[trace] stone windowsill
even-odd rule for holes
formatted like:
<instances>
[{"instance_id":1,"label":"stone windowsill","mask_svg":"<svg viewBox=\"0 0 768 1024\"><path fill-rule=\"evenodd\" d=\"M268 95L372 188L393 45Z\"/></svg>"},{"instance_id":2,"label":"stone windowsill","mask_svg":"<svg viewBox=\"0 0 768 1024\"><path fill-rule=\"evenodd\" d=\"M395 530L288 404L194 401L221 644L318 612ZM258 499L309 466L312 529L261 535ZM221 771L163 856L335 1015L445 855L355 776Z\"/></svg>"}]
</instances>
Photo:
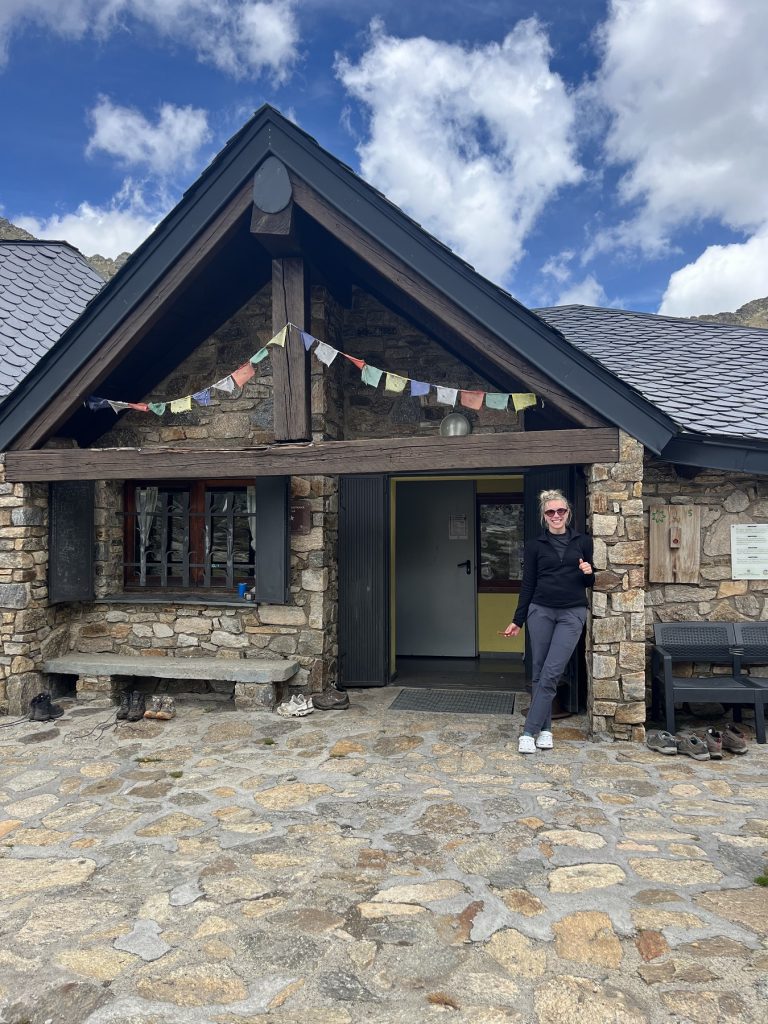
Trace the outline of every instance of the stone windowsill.
<instances>
[{"instance_id":1,"label":"stone windowsill","mask_svg":"<svg viewBox=\"0 0 768 1024\"><path fill-rule=\"evenodd\" d=\"M236 607L244 610L256 608L258 603L234 596L225 594L214 594L202 595L169 592L161 594L155 593L121 592L94 599L94 604L117 604L136 605L151 604L229 607Z\"/></svg>"}]
</instances>

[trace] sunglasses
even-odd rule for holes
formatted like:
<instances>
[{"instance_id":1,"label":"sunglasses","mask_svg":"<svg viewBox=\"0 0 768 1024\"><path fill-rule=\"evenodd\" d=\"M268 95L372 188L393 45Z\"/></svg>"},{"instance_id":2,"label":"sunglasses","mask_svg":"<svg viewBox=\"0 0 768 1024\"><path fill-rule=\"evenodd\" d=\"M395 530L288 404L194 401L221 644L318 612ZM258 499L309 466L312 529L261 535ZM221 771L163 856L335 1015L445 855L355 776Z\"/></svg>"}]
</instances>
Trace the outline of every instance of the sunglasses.
<instances>
[{"instance_id":1,"label":"sunglasses","mask_svg":"<svg viewBox=\"0 0 768 1024\"><path fill-rule=\"evenodd\" d=\"M567 515L569 509L562 507L564 508L549 509L544 512L545 517L550 518L559 517Z\"/></svg>"}]
</instances>

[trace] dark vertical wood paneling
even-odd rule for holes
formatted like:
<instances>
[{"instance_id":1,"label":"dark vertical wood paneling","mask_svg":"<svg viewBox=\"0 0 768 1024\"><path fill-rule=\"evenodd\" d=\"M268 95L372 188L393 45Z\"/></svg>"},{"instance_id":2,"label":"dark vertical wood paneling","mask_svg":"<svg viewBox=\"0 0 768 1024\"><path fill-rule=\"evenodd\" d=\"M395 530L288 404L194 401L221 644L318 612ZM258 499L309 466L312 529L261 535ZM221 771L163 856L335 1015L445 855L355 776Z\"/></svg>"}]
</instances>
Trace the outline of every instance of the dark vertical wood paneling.
<instances>
[{"instance_id":1,"label":"dark vertical wood paneling","mask_svg":"<svg viewBox=\"0 0 768 1024\"><path fill-rule=\"evenodd\" d=\"M339 621L340 685L347 687L383 686L388 683L389 601L388 593L389 535L388 479L383 476L341 476L340 481L339 531Z\"/></svg>"},{"instance_id":2,"label":"dark vertical wood paneling","mask_svg":"<svg viewBox=\"0 0 768 1024\"><path fill-rule=\"evenodd\" d=\"M289 331L285 347L272 346L270 350L273 373L274 429L276 441L298 441L311 440L310 378L309 357L298 331ZM309 330L311 317L310 302L310 289L306 264L300 256L272 260L272 326L275 334L289 322L303 330Z\"/></svg>"},{"instance_id":3,"label":"dark vertical wood paneling","mask_svg":"<svg viewBox=\"0 0 768 1024\"><path fill-rule=\"evenodd\" d=\"M90 481L64 481L49 484L49 542L48 587L49 602L53 604L70 601L87 601L93 599L94 507L94 484Z\"/></svg>"},{"instance_id":4,"label":"dark vertical wood paneling","mask_svg":"<svg viewBox=\"0 0 768 1024\"><path fill-rule=\"evenodd\" d=\"M256 538L254 567L255 593L255 601L274 604L288 604L290 593L289 511L290 499L290 476L277 477L261 477L254 480L256 495Z\"/></svg>"}]
</instances>

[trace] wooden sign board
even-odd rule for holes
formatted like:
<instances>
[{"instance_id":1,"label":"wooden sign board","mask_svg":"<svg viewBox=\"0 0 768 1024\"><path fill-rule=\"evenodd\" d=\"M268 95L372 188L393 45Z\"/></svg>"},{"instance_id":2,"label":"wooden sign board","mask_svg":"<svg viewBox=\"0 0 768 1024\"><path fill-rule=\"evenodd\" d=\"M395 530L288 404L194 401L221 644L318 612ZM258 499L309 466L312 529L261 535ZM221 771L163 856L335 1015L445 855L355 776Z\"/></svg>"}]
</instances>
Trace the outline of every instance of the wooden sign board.
<instances>
[{"instance_id":1,"label":"wooden sign board","mask_svg":"<svg viewBox=\"0 0 768 1024\"><path fill-rule=\"evenodd\" d=\"M649 509L649 582L668 583L699 583L701 538L701 514L699 505L657 505Z\"/></svg>"}]
</instances>

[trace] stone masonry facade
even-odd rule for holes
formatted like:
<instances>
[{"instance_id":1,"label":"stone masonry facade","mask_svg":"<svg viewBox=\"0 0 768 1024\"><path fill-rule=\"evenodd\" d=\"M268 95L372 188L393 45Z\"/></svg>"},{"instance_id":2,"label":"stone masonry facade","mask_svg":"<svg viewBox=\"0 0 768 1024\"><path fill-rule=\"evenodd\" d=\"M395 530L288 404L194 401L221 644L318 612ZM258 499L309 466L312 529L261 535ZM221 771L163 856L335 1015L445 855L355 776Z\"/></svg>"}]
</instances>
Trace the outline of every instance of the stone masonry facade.
<instances>
[{"instance_id":1,"label":"stone masonry facade","mask_svg":"<svg viewBox=\"0 0 768 1024\"><path fill-rule=\"evenodd\" d=\"M621 430L619 462L612 464L595 464L588 468L587 497L588 528L593 536L596 579L587 631L588 709L593 733L641 741L645 734L646 705L645 662L645 583L646 546L643 516L643 446Z\"/></svg>"}]
</instances>

